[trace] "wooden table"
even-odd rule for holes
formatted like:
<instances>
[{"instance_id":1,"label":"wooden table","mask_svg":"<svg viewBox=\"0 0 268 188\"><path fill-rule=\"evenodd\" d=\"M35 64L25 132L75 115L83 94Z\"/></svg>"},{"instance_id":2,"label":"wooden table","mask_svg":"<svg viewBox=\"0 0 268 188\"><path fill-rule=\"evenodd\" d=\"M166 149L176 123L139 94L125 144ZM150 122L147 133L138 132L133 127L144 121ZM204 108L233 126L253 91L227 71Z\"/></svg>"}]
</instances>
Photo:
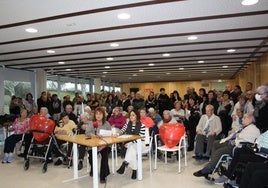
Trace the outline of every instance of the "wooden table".
<instances>
[{"instance_id":1,"label":"wooden table","mask_svg":"<svg viewBox=\"0 0 268 188\"><path fill-rule=\"evenodd\" d=\"M142 160L141 143L141 139L142 137L138 135L133 135L117 137L107 137L97 138L87 139L83 133L79 135L70 136L66 135L56 135L57 139L62 140L73 143L73 168L74 174L73 179L75 180L79 178L78 175L78 159L77 144L86 146L91 147L92 147L93 170L93 186L94 188L98 188L99 184L98 179L98 167L97 150L98 146L105 146L114 144L119 143L137 140L138 158L138 180L142 180Z\"/></svg>"}]
</instances>

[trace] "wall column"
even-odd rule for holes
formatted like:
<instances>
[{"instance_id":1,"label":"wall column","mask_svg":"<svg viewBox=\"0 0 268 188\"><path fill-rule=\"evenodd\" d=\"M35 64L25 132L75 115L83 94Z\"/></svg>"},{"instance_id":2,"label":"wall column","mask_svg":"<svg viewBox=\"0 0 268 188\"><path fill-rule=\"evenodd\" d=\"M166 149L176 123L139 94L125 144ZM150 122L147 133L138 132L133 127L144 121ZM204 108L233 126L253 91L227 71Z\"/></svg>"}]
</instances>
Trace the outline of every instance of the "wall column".
<instances>
[{"instance_id":1,"label":"wall column","mask_svg":"<svg viewBox=\"0 0 268 188\"><path fill-rule=\"evenodd\" d=\"M46 91L46 72L42 69L36 69L36 85L35 83L36 87L36 100L39 97L42 91Z\"/></svg>"},{"instance_id":2,"label":"wall column","mask_svg":"<svg viewBox=\"0 0 268 188\"><path fill-rule=\"evenodd\" d=\"M94 78L95 94L96 93L100 93L101 87L101 79L99 78Z\"/></svg>"}]
</instances>

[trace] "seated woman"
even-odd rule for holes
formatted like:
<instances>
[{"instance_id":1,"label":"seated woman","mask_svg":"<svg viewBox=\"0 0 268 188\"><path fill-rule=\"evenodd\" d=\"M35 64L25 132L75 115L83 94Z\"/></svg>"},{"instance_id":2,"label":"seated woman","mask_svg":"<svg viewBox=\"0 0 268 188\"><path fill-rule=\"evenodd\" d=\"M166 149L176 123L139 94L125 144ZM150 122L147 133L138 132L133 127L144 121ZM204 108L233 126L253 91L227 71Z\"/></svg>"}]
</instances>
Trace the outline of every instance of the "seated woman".
<instances>
[{"instance_id":1,"label":"seated woman","mask_svg":"<svg viewBox=\"0 0 268 188\"><path fill-rule=\"evenodd\" d=\"M115 107L113 110L113 112L109 119L108 120L108 121L113 128L114 128L116 133L119 133L121 129L126 123L126 117L122 115L121 111L119 107Z\"/></svg>"},{"instance_id":2,"label":"seated woman","mask_svg":"<svg viewBox=\"0 0 268 188\"><path fill-rule=\"evenodd\" d=\"M121 166L117 171L117 173L122 174L125 172L125 168L129 166L131 169L132 167L132 175L131 177L132 179L136 179L137 173L137 143L136 141L132 141L125 144L125 146L127 149L126 153L125 158ZM130 121L121 129L120 134L120 135L125 134L129 134L136 135L145 136L145 125L140 122L140 113L137 111L136 110L132 110L130 113ZM142 140L142 150L146 149L145 148L145 143L143 138Z\"/></svg>"},{"instance_id":3,"label":"seated woman","mask_svg":"<svg viewBox=\"0 0 268 188\"><path fill-rule=\"evenodd\" d=\"M182 110L182 101L175 101L174 103L174 107L171 111L172 118L173 116L176 120L176 121L181 123L184 122L185 116L185 112L183 108Z\"/></svg>"},{"instance_id":4,"label":"seated woman","mask_svg":"<svg viewBox=\"0 0 268 188\"><path fill-rule=\"evenodd\" d=\"M89 122L87 126L86 131L85 133L88 138L92 138L97 137L102 129L107 130L111 130L111 127L108 121L106 121L106 117L104 108L100 107L97 107L94 112L93 122ZM105 146L98 148L98 152L100 153L102 157L101 161L100 178L100 183L104 183L106 182L106 178L110 173L108 162L108 157L109 147ZM93 176L93 168L92 153L92 149L89 149L88 153L89 155L88 160L89 158L89 164L91 165L90 176Z\"/></svg>"},{"instance_id":5,"label":"seated woman","mask_svg":"<svg viewBox=\"0 0 268 188\"><path fill-rule=\"evenodd\" d=\"M9 131L14 131L14 134L13 134L6 138L4 148L4 158L2 161L2 163L9 163L12 161L14 149L17 142L18 143L21 139L22 141L23 134L26 133L29 128L29 118L27 118L27 111L26 109L22 109L20 112L20 117L16 118L14 122L12 127L9 128Z\"/></svg>"},{"instance_id":6,"label":"seated woman","mask_svg":"<svg viewBox=\"0 0 268 188\"><path fill-rule=\"evenodd\" d=\"M70 120L68 115L66 112L62 112L61 115L61 120L59 121L59 125L55 127L54 133L57 134L68 135L72 135L76 129L77 127L74 121ZM63 157L60 151L56 149L56 153L55 154L58 159L57 160L57 161L53 164L57 166L62 164L63 160ZM70 161L70 157L72 149L72 143L69 143L67 154L68 157L69 155L69 159ZM59 146L66 142L61 140L60 140L56 139ZM67 164L69 164L69 161L67 161Z\"/></svg>"},{"instance_id":7,"label":"seated woman","mask_svg":"<svg viewBox=\"0 0 268 188\"><path fill-rule=\"evenodd\" d=\"M154 121L150 118L152 117L148 117L146 113L146 109L144 108L143 108L139 110L140 112L140 119L141 123L145 125L145 127L150 129L151 131L151 129L154 125Z\"/></svg>"}]
</instances>

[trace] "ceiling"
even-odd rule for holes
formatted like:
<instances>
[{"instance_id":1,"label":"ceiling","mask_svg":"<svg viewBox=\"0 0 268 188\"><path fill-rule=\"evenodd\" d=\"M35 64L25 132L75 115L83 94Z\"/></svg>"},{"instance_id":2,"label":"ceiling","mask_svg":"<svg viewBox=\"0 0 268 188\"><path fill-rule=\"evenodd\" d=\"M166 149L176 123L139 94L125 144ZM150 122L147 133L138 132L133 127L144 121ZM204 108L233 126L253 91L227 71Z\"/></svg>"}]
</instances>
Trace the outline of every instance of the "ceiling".
<instances>
[{"instance_id":1,"label":"ceiling","mask_svg":"<svg viewBox=\"0 0 268 188\"><path fill-rule=\"evenodd\" d=\"M19 1L15 0L1 0L0 5L0 64L8 68L31 70L40 68L46 70L50 74L62 76L69 76L75 78L100 78L104 81L121 83L138 82L147 82L233 79L259 57L268 51L268 0L259 0L259 3L251 6L242 6L240 0L182 0L178 1L166 0L145 1L139 0L47 0L44 1L30 0ZM121 20L116 17L121 13L127 13L131 15L130 19ZM38 29L38 33L26 33L25 29L30 27ZM195 40L188 40L187 38L194 35L199 38ZM119 47L111 47L110 43L118 43ZM227 49L236 49L234 53L228 53ZM55 50L54 54L48 54L46 50ZM163 53L167 53L171 56L164 57ZM105 58L114 58L109 61ZM62 61L66 64L57 63ZM202 64L197 61L204 61Z\"/></svg>"}]
</instances>

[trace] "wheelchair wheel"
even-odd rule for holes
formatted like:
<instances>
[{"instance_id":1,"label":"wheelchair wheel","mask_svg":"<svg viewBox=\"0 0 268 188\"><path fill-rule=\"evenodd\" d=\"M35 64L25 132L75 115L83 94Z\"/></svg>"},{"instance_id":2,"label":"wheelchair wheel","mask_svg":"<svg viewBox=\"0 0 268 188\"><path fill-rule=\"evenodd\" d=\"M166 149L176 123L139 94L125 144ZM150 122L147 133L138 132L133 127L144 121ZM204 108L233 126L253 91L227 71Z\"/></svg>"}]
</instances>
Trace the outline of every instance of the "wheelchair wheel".
<instances>
[{"instance_id":1,"label":"wheelchair wheel","mask_svg":"<svg viewBox=\"0 0 268 188\"><path fill-rule=\"evenodd\" d=\"M42 172L45 173L46 173L47 169L47 163L46 161L43 165Z\"/></svg>"},{"instance_id":2,"label":"wheelchair wheel","mask_svg":"<svg viewBox=\"0 0 268 188\"><path fill-rule=\"evenodd\" d=\"M219 168L218 169L218 175L221 176L225 175L227 170L226 169L222 164L221 164Z\"/></svg>"},{"instance_id":3,"label":"wheelchair wheel","mask_svg":"<svg viewBox=\"0 0 268 188\"><path fill-rule=\"evenodd\" d=\"M25 171L29 169L29 160L26 160L24 165L24 169Z\"/></svg>"}]
</instances>

